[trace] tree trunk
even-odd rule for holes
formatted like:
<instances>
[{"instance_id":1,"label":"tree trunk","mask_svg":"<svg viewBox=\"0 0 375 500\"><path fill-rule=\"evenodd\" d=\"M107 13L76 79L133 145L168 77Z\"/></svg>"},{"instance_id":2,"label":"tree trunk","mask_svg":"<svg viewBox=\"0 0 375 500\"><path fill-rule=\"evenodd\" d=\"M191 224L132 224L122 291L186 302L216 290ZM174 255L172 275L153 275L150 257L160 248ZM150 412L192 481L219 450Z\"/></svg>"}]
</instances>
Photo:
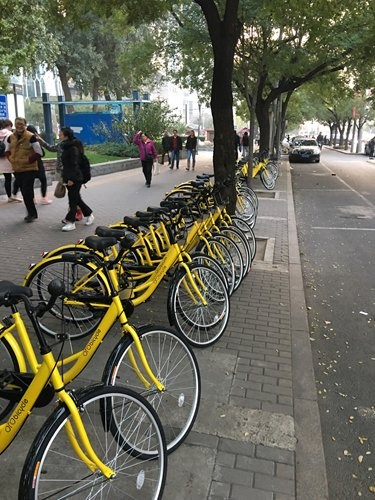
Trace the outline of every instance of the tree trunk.
<instances>
[{"instance_id":1,"label":"tree trunk","mask_svg":"<svg viewBox=\"0 0 375 500\"><path fill-rule=\"evenodd\" d=\"M56 66L57 68L62 87L64 93L65 101L72 101L72 96L70 88L68 84L69 79L67 67L62 65L57 64ZM74 111L74 107L70 105L66 105L68 106L65 106L65 112L68 113L73 113Z\"/></svg>"},{"instance_id":2,"label":"tree trunk","mask_svg":"<svg viewBox=\"0 0 375 500\"><path fill-rule=\"evenodd\" d=\"M270 106L269 102L262 99L258 99L256 103L256 114L260 131L259 149L260 151L269 150L270 138L270 123L269 110Z\"/></svg>"},{"instance_id":3,"label":"tree trunk","mask_svg":"<svg viewBox=\"0 0 375 500\"><path fill-rule=\"evenodd\" d=\"M349 119L347 125L345 141L345 150L348 150L349 148L349 137L352 125L352 121L353 120Z\"/></svg>"},{"instance_id":4,"label":"tree trunk","mask_svg":"<svg viewBox=\"0 0 375 500\"><path fill-rule=\"evenodd\" d=\"M211 107L214 129L214 149L213 162L215 178L215 186L226 202L230 213L234 213L236 202L234 183L235 154L233 110L232 79L233 75L234 55L235 48L241 32L241 26L237 17L239 0L226 0L223 18L221 18L214 0L195 0L202 10L205 17L212 44L214 59L214 64L211 97Z\"/></svg>"},{"instance_id":5,"label":"tree trunk","mask_svg":"<svg viewBox=\"0 0 375 500\"><path fill-rule=\"evenodd\" d=\"M92 99L93 101L97 101L99 96L99 77L95 76L94 75L92 82ZM98 110L98 106L97 104L93 104L92 110L93 112L97 112Z\"/></svg>"},{"instance_id":6,"label":"tree trunk","mask_svg":"<svg viewBox=\"0 0 375 500\"><path fill-rule=\"evenodd\" d=\"M104 96L106 101L110 101L112 100L111 97L110 93L108 89L105 89L104 92Z\"/></svg>"},{"instance_id":7,"label":"tree trunk","mask_svg":"<svg viewBox=\"0 0 375 500\"><path fill-rule=\"evenodd\" d=\"M288 92L285 98L282 103L281 122L281 138L284 138L286 134L286 114L289 102L294 90Z\"/></svg>"}]
</instances>

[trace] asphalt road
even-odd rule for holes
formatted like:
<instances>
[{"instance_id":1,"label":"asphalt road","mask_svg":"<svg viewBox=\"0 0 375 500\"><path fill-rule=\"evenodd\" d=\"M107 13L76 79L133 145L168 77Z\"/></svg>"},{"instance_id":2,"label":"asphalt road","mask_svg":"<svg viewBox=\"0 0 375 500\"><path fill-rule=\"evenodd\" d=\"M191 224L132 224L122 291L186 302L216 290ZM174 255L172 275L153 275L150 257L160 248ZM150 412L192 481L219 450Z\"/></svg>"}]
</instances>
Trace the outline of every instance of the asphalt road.
<instances>
[{"instance_id":1,"label":"asphalt road","mask_svg":"<svg viewBox=\"0 0 375 500\"><path fill-rule=\"evenodd\" d=\"M375 224L375 163L370 164L364 156L343 154L332 150L323 149L320 164L292 164L292 174L297 223L313 354L328 477L330 500L352 500L356 498L375 498L375 396L374 391L375 349L375 274L374 270Z\"/></svg>"}]
</instances>

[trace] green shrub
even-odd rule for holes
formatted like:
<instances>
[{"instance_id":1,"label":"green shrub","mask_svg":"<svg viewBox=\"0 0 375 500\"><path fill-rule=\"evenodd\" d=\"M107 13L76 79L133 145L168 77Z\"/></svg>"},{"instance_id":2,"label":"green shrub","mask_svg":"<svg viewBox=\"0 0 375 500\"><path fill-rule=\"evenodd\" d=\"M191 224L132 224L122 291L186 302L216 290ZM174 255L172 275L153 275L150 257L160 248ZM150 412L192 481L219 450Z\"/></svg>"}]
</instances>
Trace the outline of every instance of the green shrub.
<instances>
[{"instance_id":1,"label":"green shrub","mask_svg":"<svg viewBox=\"0 0 375 500\"><path fill-rule=\"evenodd\" d=\"M119 157L124 158L136 158L139 156L138 147L132 144L119 143L109 142L85 147L90 150L102 155Z\"/></svg>"}]
</instances>

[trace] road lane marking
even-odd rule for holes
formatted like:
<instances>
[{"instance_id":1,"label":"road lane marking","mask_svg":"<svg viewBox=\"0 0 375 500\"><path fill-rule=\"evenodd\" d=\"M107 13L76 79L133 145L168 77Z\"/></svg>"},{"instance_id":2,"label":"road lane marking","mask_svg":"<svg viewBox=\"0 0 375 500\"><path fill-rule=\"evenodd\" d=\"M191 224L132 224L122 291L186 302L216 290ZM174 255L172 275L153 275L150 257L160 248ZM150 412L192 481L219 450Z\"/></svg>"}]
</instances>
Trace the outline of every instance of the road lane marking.
<instances>
[{"instance_id":1,"label":"road lane marking","mask_svg":"<svg viewBox=\"0 0 375 500\"><path fill-rule=\"evenodd\" d=\"M321 162L324 168L325 168L332 174L343 184L354 193L358 195L367 205L375 209L375 205L368 200L368 199L355 189L352 187L338 175L332 170L323 162Z\"/></svg>"},{"instance_id":2,"label":"road lane marking","mask_svg":"<svg viewBox=\"0 0 375 500\"><path fill-rule=\"evenodd\" d=\"M343 227L332 227L316 226L312 226L311 229L320 230L334 230L353 231L375 231L375 228L363 228L347 227L349 228Z\"/></svg>"}]
</instances>

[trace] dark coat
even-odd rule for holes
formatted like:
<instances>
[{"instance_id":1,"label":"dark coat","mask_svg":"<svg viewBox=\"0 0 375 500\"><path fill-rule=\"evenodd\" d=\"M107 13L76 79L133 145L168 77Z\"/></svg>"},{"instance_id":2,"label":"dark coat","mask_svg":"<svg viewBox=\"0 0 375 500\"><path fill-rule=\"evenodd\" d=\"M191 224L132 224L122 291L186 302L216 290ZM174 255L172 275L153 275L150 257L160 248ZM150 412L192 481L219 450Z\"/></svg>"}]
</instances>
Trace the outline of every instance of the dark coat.
<instances>
[{"instance_id":1,"label":"dark coat","mask_svg":"<svg viewBox=\"0 0 375 500\"><path fill-rule=\"evenodd\" d=\"M81 142L76 139L74 139L71 141L66 140L61 142L61 146L62 154L61 152L62 172L62 177L64 182L70 180L74 182L82 182L83 180L82 172L80 167L80 163L81 153L83 148Z\"/></svg>"},{"instance_id":2,"label":"dark coat","mask_svg":"<svg viewBox=\"0 0 375 500\"><path fill-rule=\"evenodd\" d=\"M196 150L197 146L197 137L195 136L190 136L190 134L187 138L186 143L186 149L189 150Z\"/></svg>"},{"instance_id":3,"label":"dark coat","mask_svg":"<svg viewBox=\"0 0 375 500\"><path fill-rule=\"evenodd\" d=\"M162 143L163 151L170 151L171 147L171 137L169 136L163 136L162 139Z\"/></svg>"},{"instance_id":4,"label":"dark coat","mask_svg":"<svg viewBox=\"0 0 375 500\"><path fill-rule=\"evenodd\" d=\"M171 139L170 151L174 150L173 149L173 140L175 139L177 142L177 146L176 150L182 150L182 141L181 137L177 135L176 137L172 136Z\"/></svg>"}]
</instances>

